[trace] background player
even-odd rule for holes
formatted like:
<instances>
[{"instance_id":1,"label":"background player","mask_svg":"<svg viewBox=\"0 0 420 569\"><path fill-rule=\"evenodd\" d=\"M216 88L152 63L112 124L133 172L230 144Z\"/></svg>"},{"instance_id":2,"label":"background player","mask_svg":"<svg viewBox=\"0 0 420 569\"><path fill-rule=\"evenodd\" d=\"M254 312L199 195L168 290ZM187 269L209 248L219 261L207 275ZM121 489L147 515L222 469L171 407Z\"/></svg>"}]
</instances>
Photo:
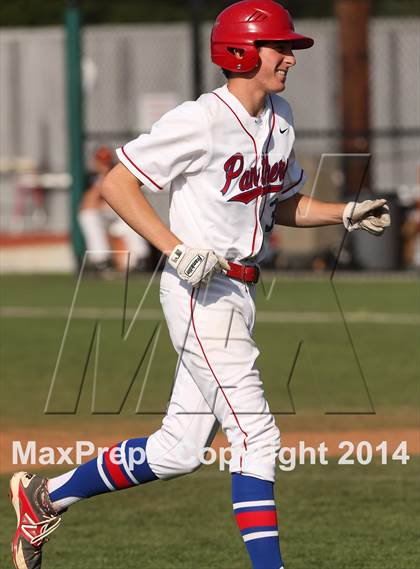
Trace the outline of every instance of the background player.
<instances>
[{"instance_id":1,"label":"background player","mask_svg":"<svg viewBox=\"0 0 420 569\"><path fill-rule=\"evenodd\" d=\"M88 257L89 263L88 268L100 274L106 275L112 266L112 248L110 242L110 236L123 238L124 248L130 251L130 266L138 268L144 267L150 252L150 247L146 241L126 224L105 201L101 195L100 190L103 180L114 165L113 153L112 149L106 146L100 146L94 152L92 158L92 166L93 170L90 178L88 187L84 193L81 202L78 215L78 219L89 255Z\"/></svg>"},{"instance_id":2,"label":"background player","mask_svg":"<svg viewBox=\"0 0 420 569\"><path fill-rule=\"evenodd\" d=\"M275 93L284 91L287 75L296 62L292 50L312 47L313 39L295 33L288 11L272 0L251 0L232 5L219 15L212 31L212 59L228 75L227 85L168 112L148 133L117 150L121 162L108 174L100 191L106 200L130 226L168 257L161 279L160 298L172 341L179 357L175 381L168 410L160 429L149 437L122 441L94 460L49 481L35 475L17 472L11 480L11 495L18 517L18 527L12 546L17 568L40 568L42 540L60 523L60 512L81 499L159 479L168 479L192 472L200 466L199 450L211 443L219 422L231 445L232 498L234 514L254 569L281 569L283 565L279 543L274 492L276 458L281 438L267 403L256 361L259 352L251 336L255 320L255 285L259 274L258 265L274 223L303 227L344 223L349 230L363 228L379 236L390 222L385 200L345 204L330 204L309 199L300 193L306 179L293 153L294 129L290 105ZM164 225L139 189L140 184L155 192L171 185L170 229ZM131 460L135 451L144 459L133 464Z\"/></svg>"}]
</instances>

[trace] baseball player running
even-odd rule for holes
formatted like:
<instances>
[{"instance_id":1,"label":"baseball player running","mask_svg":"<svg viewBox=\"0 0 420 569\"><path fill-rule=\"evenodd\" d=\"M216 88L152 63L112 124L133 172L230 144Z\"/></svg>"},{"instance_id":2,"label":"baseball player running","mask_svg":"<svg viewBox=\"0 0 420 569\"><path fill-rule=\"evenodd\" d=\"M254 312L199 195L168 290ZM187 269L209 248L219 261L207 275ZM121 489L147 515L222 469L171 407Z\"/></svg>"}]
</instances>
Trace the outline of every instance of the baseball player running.
<instances>
[{"instance_id":1,"label":"baseball player running","mask_svg":"<svg viewBox=\"0 0 420 569\"><path fill-rule=\"evenodd\" d=\"M295 135L291 107L279 94L285 89L288 74L296 62L293 50L311 48L313 39L295 33L289 13L273 0L246 0L227 7L216 19L211 36L211 60L223 69L228 84L193 101L185 102L162 117L150 131L116 150L120 163L106 176L101 193L114 210L136 231L168 257L160 283L160 298L172 341L179 356L173 392L161 428L150 436L120 441L102 455L58 477L49 480L20 471L11 479L11 497L19 521L12 545L14 564L19 569L41 568L41 547L48 536L59 526L62 511L79 501L96 495L191 473L200 466L199 451L211 443L219 423L230 442L233 512L254 569L282 569L274 491L276 458L280 445L279 432L264 395L263 385L256 363L259 352L252 338L255 315L255 289L267 239L275 223L302 228L343 223L349 231L363 229L380 236L391 221L385 199L356 203L324 203L301 195L306 178L293 152ZM170 185L170 229L161 221L139 188L158 192Z\"/></svg>"}]
</instances>

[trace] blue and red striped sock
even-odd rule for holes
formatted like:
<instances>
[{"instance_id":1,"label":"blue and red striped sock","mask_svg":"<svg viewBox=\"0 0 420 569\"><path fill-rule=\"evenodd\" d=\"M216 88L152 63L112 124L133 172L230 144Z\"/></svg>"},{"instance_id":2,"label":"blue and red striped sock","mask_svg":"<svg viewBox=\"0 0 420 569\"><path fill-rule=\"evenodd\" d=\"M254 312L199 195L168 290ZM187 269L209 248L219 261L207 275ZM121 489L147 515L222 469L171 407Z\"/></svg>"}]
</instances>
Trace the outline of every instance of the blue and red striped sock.
<instances>
[{"instance_id":1,"label":"blue and red striped sock","mask_svg":"<svg viewBox=\"0 0 420 569\"><path fill-rule=\"evenodd\" d=\"M146 449L147 438L137 438L123 441L112 447L103 454L63 475L48 480L48 487L50 498L55 508L61 510L80 500L104 493L127 488L158 479L147 462Z\"/></svg>"},{"instance_id":2,"label":"blue and red striped sock","mask_svg":"<svg viewBox=\"0 0 420 569\"><path fill-rule=\"evenodd\" d=\"M249 476L233 473L232 478L232 498L234 512L238 526L248 551L252 564L253 569L283 569L283 562L281 556L275 503L274 498L274 483Z\"/></svg>"}]
</instances>

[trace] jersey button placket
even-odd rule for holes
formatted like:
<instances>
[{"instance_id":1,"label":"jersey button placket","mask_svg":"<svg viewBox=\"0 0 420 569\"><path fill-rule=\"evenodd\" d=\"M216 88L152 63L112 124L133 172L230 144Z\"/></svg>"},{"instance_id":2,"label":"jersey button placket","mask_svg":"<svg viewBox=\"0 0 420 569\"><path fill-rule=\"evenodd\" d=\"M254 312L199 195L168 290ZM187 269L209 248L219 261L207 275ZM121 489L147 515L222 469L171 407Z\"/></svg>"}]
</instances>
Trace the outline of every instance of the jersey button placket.
<instances>
[{"instance_id":1,"label":"jersey button placket","mask_svg":"<svg viewBox=\"0 0 420 569\"><path fill-rule=\"evenodd\" d=\"M257 132L256 139L258 155L257 169L260 173L259 180L259 185L261 184L262 168L263 151L264 151L268 135L265 128L260 127L259 132ZM255 238L254 250L253 253L254 255L258 252L260 248L256 247L259 238L263 239L263 230L261 224L261 207L264 202L264 196L258 196L256 199L256 205L255 203L256 210L257 224L258 222L257 234ZM261 243L262 246L262 240Z\"/></svg>"}]
</instances>

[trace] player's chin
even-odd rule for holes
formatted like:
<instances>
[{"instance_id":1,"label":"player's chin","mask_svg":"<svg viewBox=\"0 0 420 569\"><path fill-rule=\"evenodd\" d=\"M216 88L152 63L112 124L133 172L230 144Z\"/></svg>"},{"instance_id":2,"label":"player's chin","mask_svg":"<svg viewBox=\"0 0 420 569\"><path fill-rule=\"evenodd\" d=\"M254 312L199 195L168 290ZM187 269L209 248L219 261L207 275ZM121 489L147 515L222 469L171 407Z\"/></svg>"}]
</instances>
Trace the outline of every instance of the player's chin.
<instances>
[{"instance_id":1,"label":"player's chin","mask_svg":"<svg viewBox=\"0 0 420 569\"><path fill-rule=\"evenodd\" d=\"M285 90L286 86L285 82L283 81L276 81L274 85L273 83L273 87L272 92L277 93L279 93Z\"/></svg>"},{"instance_id":2,"label":"player's chin","mask_svg":"<svg viewBox=\"0 0 420 569\"><path fill-rule=\"evenodd\" d=\"M272 85L272 92L274 92L278 93L284 91L286 87L286 82L285 77L282 77L277 75L273 78Z\"/></svg>"}]
</instances>

